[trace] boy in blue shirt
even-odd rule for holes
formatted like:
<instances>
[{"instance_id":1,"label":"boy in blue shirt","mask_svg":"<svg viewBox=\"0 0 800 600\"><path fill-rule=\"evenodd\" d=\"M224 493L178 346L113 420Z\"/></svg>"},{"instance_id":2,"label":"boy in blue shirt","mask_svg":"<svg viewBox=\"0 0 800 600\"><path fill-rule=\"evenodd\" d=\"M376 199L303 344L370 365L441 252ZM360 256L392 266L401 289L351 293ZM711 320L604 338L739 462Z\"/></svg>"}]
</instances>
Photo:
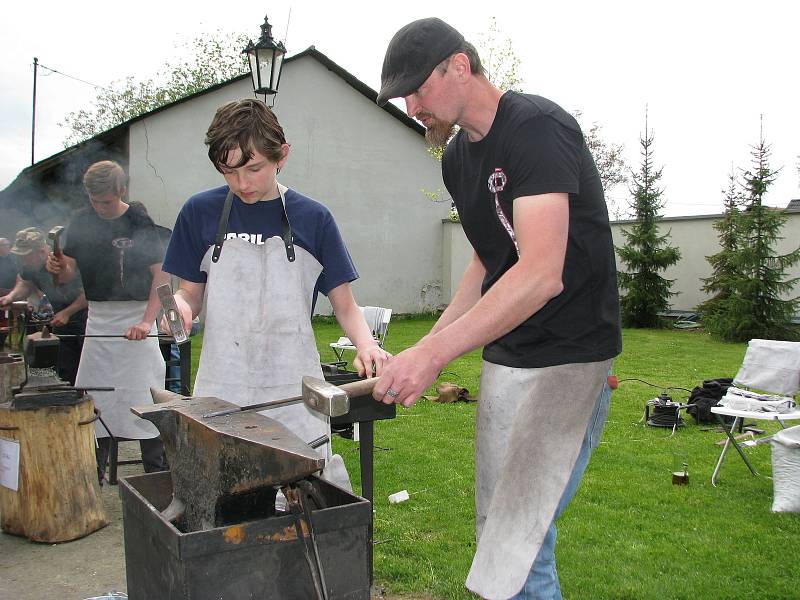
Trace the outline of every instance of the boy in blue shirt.
<instances>
[{"instance_id":1,"label":"boy in blue shirt","mask_svg":"<svg viewBox=\"0 0 800 600\"><path fill-rule=\"evenodd\" d=\"M361 375L379 373L388 355L373 338L348 285L358 276L331 213L322 204L278 183L276 176L287 160L290 149L276 116L262 101L247 98L220 106L205 136L210 159L227 184L192 196L180 210L164 262L164 270L181 278L176 300L187 328L205 305L206 314L203 345L194 390L196 396L215 396L243 406L299 395L303 375L323 377L310 318L319 292L328 296L338 321L357 349L354 365ZM310 441L330 432L328 421L302 404L270 410L266 415L283 423L303 440ZM330 455L329 443L321 450Z\"/></svg>"}]
</instances>

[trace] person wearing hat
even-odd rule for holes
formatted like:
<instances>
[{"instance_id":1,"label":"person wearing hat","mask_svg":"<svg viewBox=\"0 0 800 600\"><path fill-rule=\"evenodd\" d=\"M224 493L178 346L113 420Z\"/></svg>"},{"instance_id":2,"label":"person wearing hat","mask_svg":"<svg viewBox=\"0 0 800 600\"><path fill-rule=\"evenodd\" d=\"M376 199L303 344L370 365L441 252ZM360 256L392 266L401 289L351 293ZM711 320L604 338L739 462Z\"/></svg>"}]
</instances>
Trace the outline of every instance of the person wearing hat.
<instances>
[{"instance_id":1,"label":"person wearing hat","mask_svg":"<svg viewBox=\"0 0 800 600\"><path fill-rule=\"evenodd\" d=\"M165 365L157 338L156 319L161 307L156 291L157 286L168 282L169 278L161 269L164 245L151 218L142 212L131 208L126 201L128 178L120 164L105 159L90 165L82 179L90 204L76 213L67 227L63 256L48 255L46 266L48 272L59 275L61 281L71 281L79 269L88 303L87 334L94 336L85 340L76 382L80 387L113 387L114 391L96 391L92 393L96 406L101 412L105 426L96 424L98 476L103 481L110 445L109 431L115 438L139 440L145 472L165 470L167 466L164 448L157 429L152 423L131 414L130 407L152 404L151 387L164 387Z\"/></svg>"},{"instance_id":2,"label":"person wearing hat","mask_svg":"<svg viewBox=\"0 0 800 600\"><path fill-rule=\"evenodd\" d=\"M39 228L30 227L17 232L11 252L19 258L21 270L15 286L8 294L0 298L0 308L8 306L14 301L25 300L34 294L45 295L52 306L54 313L50 323L53 333L65 335L83 335L85 328L88 306L79 277L63 285L54 285L53 276L44 269L49 250L45 235ZM78 367L83 339L78 336L60 339L57 361L57 371L60 378L74 385Z\"/></svg>"},{"instance_id":3,"label":"person wearing hat","mask_svg":"<svg viewBox=\"0 0 800 600\"><path fill-rule=\"evenodd\" d=\"M400 28L388 45L382 70L379 106L394 98L404 98L407 114L426 126L429 143L445 146L442 164L443 179L475 253L451 302L427 336L389 362L373 392L376 399L411 406L452 359L483 345L484 349L476 428L476 523L478 543L466 586L485 598L561 598L554 556L555 522L573 496L606 421L610 395L608 380L613 359L622 351L614 253L601 179L577 121L557 104L540 96L498 90L488 79L476 51L457 30L438 18L425 18Z\"/></svg>"}]
</instances>

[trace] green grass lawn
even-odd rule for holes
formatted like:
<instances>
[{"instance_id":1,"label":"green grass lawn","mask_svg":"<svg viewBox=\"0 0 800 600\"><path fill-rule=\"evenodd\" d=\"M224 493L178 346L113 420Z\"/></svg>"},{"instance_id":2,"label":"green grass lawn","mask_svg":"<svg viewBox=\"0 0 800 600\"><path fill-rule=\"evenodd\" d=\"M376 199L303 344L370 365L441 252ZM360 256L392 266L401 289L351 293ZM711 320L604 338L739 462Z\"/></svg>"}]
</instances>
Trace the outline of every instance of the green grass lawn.
<instances>
[{"instance_id":1,"label":"green grass lawn","mask_svg":"<svg viewBox=\"0 0 800 600\"><path fill-rule=\"evenodd\" d=\"M667 599L800 598L800 515L771 513L772 485L770 479L753 477L734 451L728 456L715 489L709 482L724 436L687 418L687 425L671 437L671 430L645 427L642 419L645 403L661 391L638 382L623 382L613 396L611 413L602 442L594 455L575 500L559 522L558 562L563 594L568 599ZM472 598L463 585L474 551L474 404L440 405L423 399L410 409L398 408L397 419L375 423L375 579L394 593L427 593L437 598ZM745 344L721 344L699 331L625 330L624 351L615 364L615 373L621 378L635 377L664 386L694 387L704 379L734 375L744 354ZM398 353L423 336L433 323L432 319L393 319L386 345L389 352ZM440 378L477 391L481 354L476 351L451 363ZM314 323L322 362L334 360L328 343L341 335L338 325L323 319ZM346 459L355 487L359 490L358 443L336 437L335 447ZM677 487L671 483L671 467L675 452L688 453L690 485ZM763 473L771 473L769 444L747 450L752 463ZM411 499L401 504L389 505L387 495L407 488ZM689 394L673 389L672 399L684 401ZM195 338L194 360L199 356L200 337Z\"/></svg>"}]
</instances>

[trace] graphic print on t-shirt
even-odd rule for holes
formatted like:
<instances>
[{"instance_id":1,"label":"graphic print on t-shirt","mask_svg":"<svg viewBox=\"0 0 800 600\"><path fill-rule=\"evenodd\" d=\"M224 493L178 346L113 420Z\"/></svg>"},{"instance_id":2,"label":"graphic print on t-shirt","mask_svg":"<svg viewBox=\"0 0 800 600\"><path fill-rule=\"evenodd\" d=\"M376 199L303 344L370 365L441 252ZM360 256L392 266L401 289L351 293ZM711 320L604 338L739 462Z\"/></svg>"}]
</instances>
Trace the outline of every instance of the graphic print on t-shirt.
<instances>
[{"instance_id":1,"label":"graphic print on t-shirt","mask_svg":"<svg viewBox=\"0 0 800 600\"><path fill-rule=\"evenodd\" d=\"M234 233L230 232L226 234L225 239L227 240L235 238L241 239L252 244L257 245L264 245L266 242L266 236L262 233Z\"/></svg>"},{"instance_id":2,"label":"graphic print on t-shirt","mask_svg":"<svg viewBox=\"0 0 800 600\"><path fill-rule=\"evenodd\" d=\"M514 230L500 203L499 197L499 193L504 190L508 182L508 178L502 168L495 168L493 173L488 177L488 187L490 192L494 194L495 207L498 218L510 237L516 249L517 256L521 255Z\"/></svg>"},{"instance_id":3,"label":"graphic print on t-shirt","mask_svg":"<svg viewBox=\"0 0 800 600\"><path fill-rule=\"evenodd\" d=\"M125 287L124 269L125 259L125 249L129 250L134 247L134 242L131 238L124 237L112 239L112 246L118 250L119 260L119 279L121 287Z\"/></svg>"}]
</instances>

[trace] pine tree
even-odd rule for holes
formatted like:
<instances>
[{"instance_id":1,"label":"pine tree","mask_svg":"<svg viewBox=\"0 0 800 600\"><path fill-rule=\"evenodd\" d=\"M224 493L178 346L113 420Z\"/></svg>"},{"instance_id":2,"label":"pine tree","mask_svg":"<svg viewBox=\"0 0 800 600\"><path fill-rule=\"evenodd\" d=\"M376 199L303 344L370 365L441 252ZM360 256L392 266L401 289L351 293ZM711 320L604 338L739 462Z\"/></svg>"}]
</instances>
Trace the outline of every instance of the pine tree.
<instances>
[{"instance_id":1,"label":"pine tree","mask_svg":"<svg viewBox=\"0 0 800 600\"><path fill-rule=\"evenodd\" d=\"M640 138L642 161L638 173L632 173L633 186L631 190L632 198L630 205L636 221L630 230L622 230L627 244L616 249L626 269L618 273L620 289L626 291L621 297L622 322L625 326L640 327L655 327L661 324L659 313L669 309L669 298L676 294L670 290L674 280L665 279L660 273L680 259L680 251L667 243L669 234L659 235L658 230L659 211L665 206L662 198L663 190L658 185L663 169L655 169L653 162L653 133L647 134L647 118L644 137Z\"/></svg>"},{"instance_id":2,"label":"pine tree","mask_svg":"<svg viewBox=\"0 0 800 600\"><path fill-rule=\"evenodd\" d=\"M785 279L786 271L800 261L800 247L785 255L776 255L775 244L781 239L780 232L786 221L784 212L763 205L763 198L769 187L776 179L778 172L769 166L770 146L765 142L762 131L758 145L751 147L752 167L744 172L743 188L747 206L741 214L738 247L732 255L732 263L735 270L728 297L721 300L706 324L709 331L728 341L744 341L754 338L777 339L797 339L797 331L790 321L800 306L800 298L783 299L792 292L799 278Z\"/></svg>"},{"instance_id":3,"label":"pine tree","mask_svg":"<svg viewBox=\"0 0 800 600\"><path fill-rule=\"evenodd\" d=\"M722 218L713 224L718 233L718 238L721 249L718 253L706 258L712 267L712 276L703 279L702 291L713 296L698 306L698 311L702 312L705 320L710 319L719 309L721 302L730 296L732 287L737 275L735 264L736 253L739 247L741 224L741 208L744 202L744 198L733 171L729 174L727 190L723 190L725 211Z\"/></svg>"}]
</instances>

